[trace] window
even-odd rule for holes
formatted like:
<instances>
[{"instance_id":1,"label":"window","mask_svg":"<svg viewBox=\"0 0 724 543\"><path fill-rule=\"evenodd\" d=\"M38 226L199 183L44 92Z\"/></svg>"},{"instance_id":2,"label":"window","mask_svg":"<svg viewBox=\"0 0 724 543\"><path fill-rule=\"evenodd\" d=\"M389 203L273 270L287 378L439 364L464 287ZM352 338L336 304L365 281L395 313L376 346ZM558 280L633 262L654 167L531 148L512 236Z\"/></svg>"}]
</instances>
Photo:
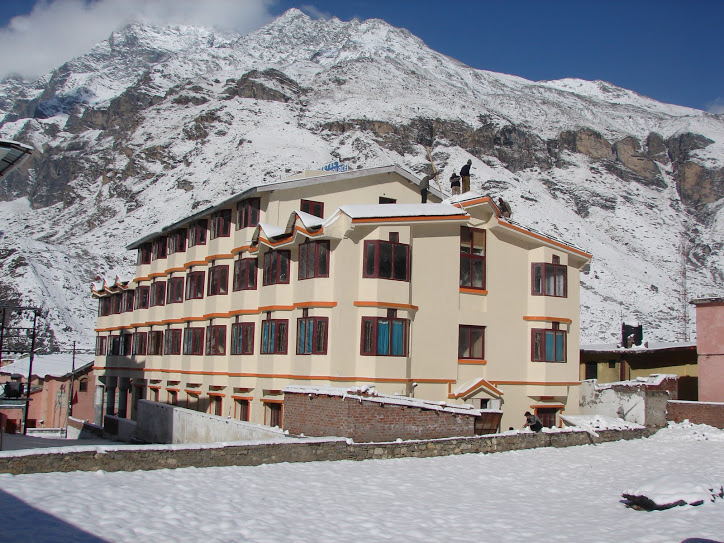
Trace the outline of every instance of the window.
<instances>
[{"instance_id":1,"label":"window","mask_svg":"<svg viewBox=\"0 0 724 543\"><path fill-rule=\"evenodd\" d=\"M98 315L101 316L107 316L111 314L111 297L103 297L99 298L99 302Z\"/></svg>"},{"instance_id":2,"label":"window","mask_svg":"<svg viewBox=\"0 0 724 543\"><path fill-rule=\"evenodd\" d=\"M284 284L289 283L289 271L290 251L269 251L264 256L264 274L263 285L280 284Z\"/></svg>"},{"instance_id":3,"label":"window","mask_svg":"<svg viewBox=\"0 0 724 543\"><path fill-rule=\"evenodd\" d=\"M197 271L195 272L188 272L186 279L186 299L202 299L204 294L204 285L205 271Z\"/></svg>"},{"instance_id":4,"label":"window","mask_svg":"<svg viewBox=\"0 0 724 543\"><path fill-rule=\"evenodd\" d=\"M117 356L121 354L121 337L112 335L109 338L109 347L108 354L112 356Z\"/></svg>"},{"instance_id":5,"label":"window","mask_svg":"<svg viewBox=\"0 0 724 543\"><path fill-rule=\"evenodd\" d=\"M274 319L262 320L262 333L261 354L287 354L287 338L288 320Z\"/></svg>"},{"instance_id":6,"label":"window","mask_svg":"<svg viewBox=\"0 0 724 543\"><path fill-rule=\"evenodd\" d=\"M585 375L584 379L588 380L591 379L598 379L598 366L597 362L585 362Z\"/></svg>"},{"instance_id":7,"label":"window","mask_svg":"<svg viewBox=\"0 0 724 543\"><path fill-rule=\"evenodd\" d=\"M164 353L167 355L177 355L181 354L182 332L180 329L167 329L165 334L165 338Z\"/></svg>"},{"instance_id":8,"label":"window","mask_svg":"<svg viewBox=\"0 0 724 543\"><path fill-rule=\"evenodd\" d=\"M111 296L111 312L114 314L120 314L122 311L122 294L118 293Z\"/></svg>"},{"instance_id":9,"label":"window","mask_svg":"<svg viewBox=\"0 0 724 543\"><path fill-rule=\"evenodd\" d=\"M180 253L185 252L186 249L187 233L186 229L178 229L173 232L168 238L168 254Z\"/></svg>"},{"instance_id":10,"label":"window","mask_svg":"<svg viewBox=\"0 0 724 543\"><path fill-rule=\"evenodd\" d=\"M559 410L558 408L535 408L535 414L539 419L544 427L556 427L556 416Z\"/></svg>"},{"instance_id":11,"label":"window","mask_svg":"<svg viewBox=\"0 0 724 543\"><path fill-rule=\"evenodd\" d=\"M318 217L323 218L324 204L321 202L301 199L301 211Z\"/></svg>"},{"instance_id":12,"label":"window","mask_svg":"<svg viewBox=\"0 0 724 543\"><path fill-rule=\"evenodd\" d=\"M228 293L228 272L229 268L228 264L223 266L213 266L209 269L208 278L207 296L220 295L224 295Z\"/></svg>"},{"instance_id":13,"label":"window","mask_svg":"<svg viewBox=\"0 0 724 543\"><path fill-rule=\"evenodd\" d=\"M138 332L133 335L134 340L133 345L133 355L146 355L147 351L147 332Z\"/></svg>"},{"instance_id":14,"label":"window","mask_svg":"<svg viewBox=\"0 0 724 543\"><path fill-rule=\"evenodd\" d=\"M79 382L79 392L87 392L88 390L88 378L81 378Z\"/></svg>"},{"instance_id":15,"label":"window","mask_svg":"<svg viewBox=\"0 0 724 543\"><path fill-rule=\"evenodd\" d=\"M200 327L188 327L184 329L184 335L183 339L184 343L183 348L183 354L188 355L203 355L204 337L204 329Z\"/></svg>"},{"instance_id":16,"label":"window","mask_svg":"<svg viewBox=\"0 0 724 543\"><path fill-rule=\"evenodd\" d=\"M160 392L159 388L153 387L149 387L151 392L151 401L158 402L159 402L159 398Z\"/></svg>"},{"instance_id":17,"label":"window","mask_svg":"<svg viewBox=\"0 0 724 543\"><path fill-rule=\"evenodd\" d=\"M135 301L136 305L136 309L147 309L149 306L150 290L150 286L139 286L136 290Z\"/></svg>"},{"instance_id":18,"label":"window","mask_svg":"<svg viewBox=\"0 0 724 543\"><path fill-rule=\"evenodd\" d=\"M556 323L554 323L554 329L550 330L546 329L532 329L532 361L557 362L566 362L566 332L555 328Z\"/></svg>"},{"instance_id":19,"label":"window","mask_svg":"<svg viewBox=\"0 0 724 543\"><path fill-rule=\"evenodd\" d=\"M222 355L226 354L226 325L209 325L206 330L206 355Z\"/></svg>"},{"instance_id":20,"label":"window","mask_svg":"<svg viewBox=\"0 0 724 543\"><path fill-rule=\"evenodd\" d=\"M409 245L390 241L365 241L364 246L364 254L363 277L371 277L404 281L410 281L410 270Z\"/></svg>"},{"instance_id":21,"label":"window","mask_svg":"<svg viewBox=\"0 0 724 543\"><path fill-rule=\"evenodd\" d=\"M266 404L269 414L268 425L272 427L279 427L281 428L283 416L283 405L280 403L275 403L267 402Z\"/></svg>"},{"instance_id":22,"label":"window","mask_svg":"<svg viewBox=\"0 0 724 543\"><path fill-rule=\"evenodd\" d=\"M184 277L173 277L168 280L167 295L166 303L169 304L175 303L179 303L183 302L184 294Z\"/></svg>"},{"instance_id":23,"label":"window","mask_svg":"<svg viewBox=\"0 0 724 543\"><path fill-rule=\"evenodd\" d=\"M384 356L406 356L407 352L407 339L408 319L394 318L395 312L390 310L387 317L363 317L362 322L361 345L361 354L365 355Z\"/></svg>"},{"instance_id":24,"label":"window","mask_svg":"<svg viewBox=\"0 0 724 543\"><path fill-rule=\"evenodd\" d=\"M297 333L297 354L327 354L327 341L328 317L308 317L298 318Z\"/></svg>"},{"instance_id":25,"label":"window","mask_svg":"<svg viewBox=\"0 0 724 543\"><path fill-rule=\"evenodd\" d=\"M328 264L329 258L329 241L308 241L299 245L299 265L298 276L299 280L317 277L329 277L329 268Z\"/></svg>"},{"instance_id":26,"label":"window","mask_svg":"<svg viewBox=\"0 0 724 543\"><path fill-rule=\"evenodd\" d=\"M227 209L216 212L212 215L211 224L211 239L215 239L221 237L230 237L231 217L231 210Z\"/></svg>"},{"instance_id":27,"label":"window","mask_svg":"<svg viewBox=\"0 0 724 543\"><path fill-rule=\"evenodd\" d=\"M188 246L191 247L198 245L205 245L206 243L207 229L208 219L203 219L194 222L189 226L188 241Z\"/></svg>"},{"instance_id":28,"label":"window","mask_svg":"<svg viewBox=\"0 0 724 543\"><path fill-rule=\"evenodd\" d=\"M532 263L532 295L563 297L567 297L567 266L555 263Z\"/></svg>"},{"instance_id":29,"label":"window","mask_svg":"<svg viewBox=\"0 0 724 543\"><path fill-rule=\"evenodd\" d=\"M396 199L385 197L380 196L378 202L380 204L394 204L396 203Z\"/></svg>"},{"instance_id":30,"label":"window","mask_svg":"<svg viewBox=\"0 0 724 543\"><path fill-rule=\"evenodd\" d=\"M133 311L134 307L134 300L135 290L127 290L123 292L122 312L128 312Z\"/></svg>"},{"instance_id":31,"label":"window","mask_svg":"<svg viewBox=\"0 0 724 543\"><path fill-rule=\"evenodd\" d=\"M484 327L480 326L476 326L460 325L459 330L458 359L484 359Z\"/></svg>"},{"instance_id":32,"label":"window","mask_svg":"<svg viewBox=\"0 0 724 543\"><path fill-rule=\"evenodd\" d=\"M235 408L235 414L237 419L243 421L249 421L249 400L241 399L236 399L235 402L236 403Z\"/></svg>"},{"instance_id":33,"label":"window","mask_svg":"<svg viewBox=\"0 0 724 543\"><path fill-rule=\"evenodd\" d=\"M97 336L96 341L96 349L95 354L99 356L106 355L107 343L107 336Z\"/></svg>"},{"instance_id":34,"label":"window","mask_svg":"<svg viewBox=\"0 0 724 543\"><path fill-rule=\"evenodd\" d=\"M241 259L234 262L233 291L246 290L255 290L257 287L256 280L257 282L258 259Z\"/></svg>"},{"instance_id":35,"label":"window","mask_svg":"<svg viewBox=\"0 0 724 543\"><path fill-rule=\"evenodd\" d=\"M149 334L148 351L148 355L162 355L163 351L164 339L164 335L163 331L151 331Z\"/></svg>"},{"instance_id":36,"label":"window","mask_svg":"<svg viewBox=\"0 0 724 543\"><path fill-rule=\"evenodd\" d=\"M162 306L165 304L166 292L166 281L156 281L151 285L150 298L150 306Z\"/></svg>"},{"instance_id":37,"label":"window","mask_svg":"<svg viewBox=\"0 0 724 543\"><path fill-rule=\"evenodd\" d=\"M486 284L485 269L485 231L461 226L460 272L460 286L465 287L479 289L485 289Z\"/></svg>"},{"instance_id":38,"label":"window","mask_svg":"<svg viewBox=\"0 0 724 543\"><path fill-rule=\"evenodd\" d=\"M168 390L168 404L173 406L177 406L178 404L178 391L174 390Z\"/></svg>"},{"instance_id":39,"label":"window","mask_svg":"<svg viewBox=\"0 0 724 543\"><path fill-rule=\"evenodd\" d=\"M133 334L129 333L121 334L121 356L131 356L132 352L133 342Z\"/></svg>"},{"instance_id":40,"label":"window","mask_svg":"<svg viewBox=\"0 0 724 543\"><path fill-rule=\"evenodd\" d=\"M210 396L209 401L209 414L215 415L217 416L221 416L223 411L222 406L222 397L218 396Z\"/></svg>"},{"instance_id":41,"label":"window","mask_svg":"<svg viewBox=\"0 0 724 543\"><path fill-rule=\"evenodd\" d=\"M152 252L152 247L151 243L143 243L138 249L138 254L137 265L151 264Z\"/></svg>"},{"instance_id":42,"label":"window","mask_svg":"<svg viewBox=\"0 0 724 543\"><path fill-rule=\"evenodd\" d=\"M168 241L166 236L162 236L153 241L153 246L152 259L154 260L167 258Z\"/></svg>"},{"instance_id":43,"label":"window","mask_svg":"<svg viewBox=\"0 0 724 543\"><path fill-rule=\"evenodd\" d=\"M260 213L260 198L250 198L240 201L237 205L237 217L236 230L248 227L255 227L259 223Z\"/></svg>"},{"instance_id":44,"label":"window","mask_svg":"<svg viewBox=\"0 0 724 543\"><path fill-rule=\"evenodd\" d=\"M245 322L243 323L236 323L232 325L231 352L232 355L242 355L253 354L254 350L253 346L254 336L254 323Z\"/></svg>"}]
</instances>

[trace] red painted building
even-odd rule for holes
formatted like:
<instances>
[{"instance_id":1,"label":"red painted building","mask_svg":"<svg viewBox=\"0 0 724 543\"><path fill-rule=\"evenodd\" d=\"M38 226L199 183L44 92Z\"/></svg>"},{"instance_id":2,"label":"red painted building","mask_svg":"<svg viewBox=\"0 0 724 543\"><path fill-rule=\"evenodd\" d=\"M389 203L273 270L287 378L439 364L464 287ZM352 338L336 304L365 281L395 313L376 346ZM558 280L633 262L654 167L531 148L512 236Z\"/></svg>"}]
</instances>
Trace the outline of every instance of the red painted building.
<instances>
[{"instance_id":1,"label":"red painted building","mask_svg":"<svg viewBox=\"0 0 724 543\"><path fill-rule=\"evenodd\" d=\"M724 402L724 297L712 297L692 300L692 304L696 306L697 340L699 384L699 402Z\"/></svg>"}]
</instances>

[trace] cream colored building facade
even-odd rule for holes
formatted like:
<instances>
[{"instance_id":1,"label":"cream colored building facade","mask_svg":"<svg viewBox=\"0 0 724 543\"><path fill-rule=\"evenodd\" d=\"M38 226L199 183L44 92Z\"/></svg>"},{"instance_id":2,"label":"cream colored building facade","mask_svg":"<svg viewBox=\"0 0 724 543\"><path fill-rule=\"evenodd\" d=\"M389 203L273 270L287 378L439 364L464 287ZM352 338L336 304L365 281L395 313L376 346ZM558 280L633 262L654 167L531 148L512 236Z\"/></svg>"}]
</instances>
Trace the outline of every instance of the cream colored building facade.
<instances>
[{"instance_id":1,"label":"cream colored building facade","mask_svg":"<svg viewBox=\"0 0 724 543\"><path fill-rule=\"evenodd\" d=\"M343 173L310 172L293 180L253 188L129 245L140 254L134 279L95 286L92 294L99 299L95 369L103 386L106 413L135 417L135 402L142 397L259 423L283 425L282 389L289 384L321 386L375 386L380 392L503 410L502 428L523 426L525 411L535 411L551 425L559 412L577 413L579 376L579 274L592 256L564 242L533 231L503 217L491 198L470 192L441 203L443 195L431 188L426 205L420 203L420 180L397 165Z\"/></svg>"}]
</instances>

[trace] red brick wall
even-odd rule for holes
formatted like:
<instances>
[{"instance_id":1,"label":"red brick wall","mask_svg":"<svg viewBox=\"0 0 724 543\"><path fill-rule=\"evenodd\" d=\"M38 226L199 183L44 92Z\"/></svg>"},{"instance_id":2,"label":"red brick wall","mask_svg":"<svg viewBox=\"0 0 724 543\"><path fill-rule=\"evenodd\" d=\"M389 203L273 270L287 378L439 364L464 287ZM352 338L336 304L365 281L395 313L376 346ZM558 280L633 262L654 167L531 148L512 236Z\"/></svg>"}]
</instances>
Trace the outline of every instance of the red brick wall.
<instances>
[{"instance_id":1,"label":"red brick wall","mask_svg":"<svg viewBox=\"0 0 724 543\"><path fill-rule=\"evenodd\" d=\"M474 417L443 412L390 404L386 404L350 398L311 394L295 393L285 393L284 406L284 429L293 434L303 434L307 436L335 436L352 438L355 442L387 441L417 439L430 439L457 436L474 436Z\"/></svg>"},{"instance_id":2,"label":"red brick wall","mask_svg":"<svg viewBox=\"0 0 724 543\"><path fill-rule=\"evenodd\" d=\"M693 423L710 425L724 430L724 403L698 402L670 401L667 404L667 421L682 422L687 419Z\"/></svg>"}]
</instances>

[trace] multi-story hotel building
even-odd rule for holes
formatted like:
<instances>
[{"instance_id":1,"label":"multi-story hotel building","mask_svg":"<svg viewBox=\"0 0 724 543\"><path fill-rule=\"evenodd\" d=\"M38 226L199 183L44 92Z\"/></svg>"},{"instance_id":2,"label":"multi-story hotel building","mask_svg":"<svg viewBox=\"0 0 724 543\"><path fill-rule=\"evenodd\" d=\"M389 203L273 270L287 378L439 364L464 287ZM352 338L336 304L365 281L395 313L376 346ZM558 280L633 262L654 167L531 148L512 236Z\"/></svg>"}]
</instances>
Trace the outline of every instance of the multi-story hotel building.
<instances>
[{"instance_id":1,"label":"multi-story hotel building","mask_svg":"<svg viewBox=\"0 0 724 543\"><path fill-rule=\"evenodd\" d=\"M522 427L524 411L534 411L551 426L558 412L577 413L579 350L579 274L592 256L567 243L526 228L503 216L490 197L470 192L442 202L441 193L431 189L428 203L420 204L420 180L396 165L342 173L309 172L288 181L252 188L130 244L129 249L139 251L135 278L93 287L99 303L95 368L102 384L106 413L135 417L135 403L140 397L259 423L283 426L282 390L286 385L343 386L375 385L380 392L503 410L502 427Z\"/></svg>"}]
</instances>

